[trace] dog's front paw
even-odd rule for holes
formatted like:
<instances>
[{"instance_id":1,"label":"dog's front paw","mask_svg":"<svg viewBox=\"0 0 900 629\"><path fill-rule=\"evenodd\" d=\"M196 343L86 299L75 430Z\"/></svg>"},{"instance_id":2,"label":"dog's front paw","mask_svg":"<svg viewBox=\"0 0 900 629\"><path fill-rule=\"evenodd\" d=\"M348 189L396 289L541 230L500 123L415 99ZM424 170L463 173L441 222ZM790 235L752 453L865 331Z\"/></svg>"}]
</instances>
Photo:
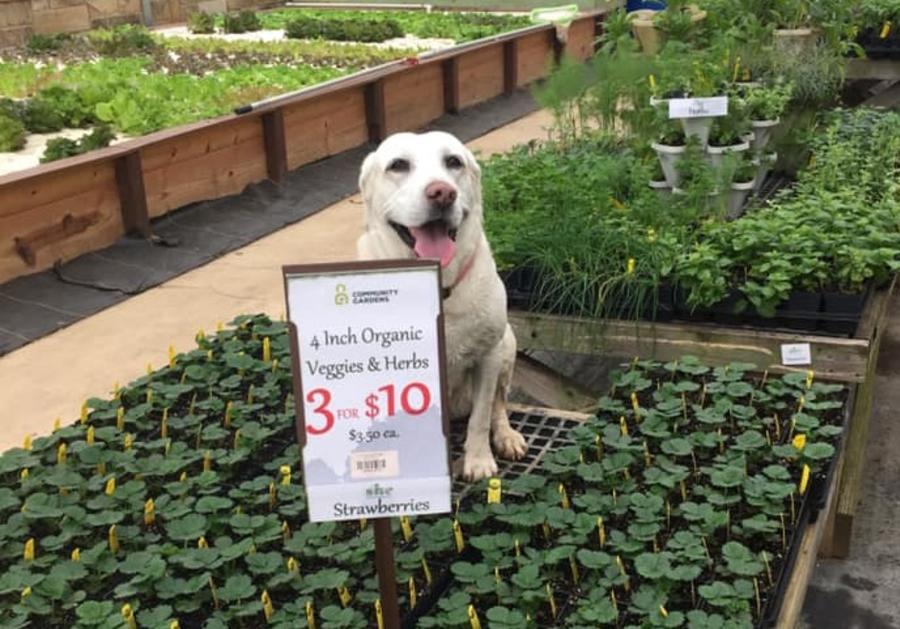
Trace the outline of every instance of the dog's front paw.
<instances>
[{"instance_id":1,"label":"dog's front paw","mask_svg":"<svg viewBox=\"0 0 900 629\"><path fill-rule=\"evenodd\" d=\"M493 437L493 442L494 446L500 455L507 459L518 460L524 456L527 450L527 444L525 438L517 431L511 428L504 428L496 431Z\"/></svg>"},{"instance_id":2,"label":"dog's front paw","mask_svg":"<svg viewBox=\"0 0 900 629\"><path fill-rule=\"evenodd\" d=\"M472 454L468 453L454 462L454 474L468 481L475 481L497 475L498 471L497 463L491 453L487 452L486 454Z\"/></svg>"}]
</instances>

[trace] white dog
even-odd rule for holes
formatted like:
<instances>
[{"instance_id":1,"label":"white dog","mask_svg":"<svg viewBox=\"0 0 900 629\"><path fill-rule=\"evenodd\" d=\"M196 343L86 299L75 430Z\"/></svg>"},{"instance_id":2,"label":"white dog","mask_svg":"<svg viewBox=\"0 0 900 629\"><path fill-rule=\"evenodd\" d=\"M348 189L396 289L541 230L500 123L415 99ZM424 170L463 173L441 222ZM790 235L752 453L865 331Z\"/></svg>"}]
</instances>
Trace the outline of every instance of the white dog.
<instances>
[{"instance_id":1,"label":"white dog","mask_svg":"<svg viewBox=\"0 0 900 629\"><path fill-rule=\"evenodd\" d=\"M358 242L359 259L431 258L441 260L443 282L448 393L453 417L469 416L463 461L454 462L455 473L474 481L497 473L498 468L489 444L492 431L494 448L505 458L520 459L526 452L526 441L509 423L506 406L516 353L516 340L507 321L506 298L483 228L480 169L472 153L456 138L442 131L421 134L399 133L389 137L363 162L359 184L366 207L367 229Z\"/></svg>"}]
</instances>

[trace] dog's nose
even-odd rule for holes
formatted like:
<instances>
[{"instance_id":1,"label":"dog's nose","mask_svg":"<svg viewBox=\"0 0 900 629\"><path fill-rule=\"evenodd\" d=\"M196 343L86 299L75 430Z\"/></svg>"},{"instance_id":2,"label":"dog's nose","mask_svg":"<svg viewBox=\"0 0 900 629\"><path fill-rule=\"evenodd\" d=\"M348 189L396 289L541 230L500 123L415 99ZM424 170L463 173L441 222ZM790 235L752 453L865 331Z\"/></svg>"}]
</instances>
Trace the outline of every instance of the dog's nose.
<instances>
[{"instance_id":1,"label":"dog's nose","mask_svg":"<svg viewBox=\"0 0 900 629\"><path fill-rule=\"evenodd\" d=\"M457 192L455 188L446 182L440 181L436 181L429 184L425 190L425 194L434 208L443 210L448 208L453 204L457 197Z\"/></svg>"}]
</instances>

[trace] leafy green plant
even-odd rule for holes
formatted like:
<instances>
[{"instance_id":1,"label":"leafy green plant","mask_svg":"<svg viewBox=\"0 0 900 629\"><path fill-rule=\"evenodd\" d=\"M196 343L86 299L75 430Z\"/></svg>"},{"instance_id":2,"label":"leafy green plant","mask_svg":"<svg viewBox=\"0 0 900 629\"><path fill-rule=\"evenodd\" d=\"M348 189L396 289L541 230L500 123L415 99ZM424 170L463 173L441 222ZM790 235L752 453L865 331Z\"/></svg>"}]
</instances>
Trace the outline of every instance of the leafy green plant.
<instances>
[{"instance_id":1,"label":"leafy green plant","mask_svg":"<svg viewBox=\"0 0 900 629\"><path fill-rule=\"evenodd\" d=\"M301 39L323 39L337 41L379 42L403 36L403 30L397 21L389 19L362 19L358 17L353 19L341 19L310 17L297 17L285 24L285 35L290 38Z\"/></svg>"},{"instance_id":2,"label":"leafy green plant","mask_svg":"<svg viewBox=\"0 0 900 629\"><path fill-rule=\"evenodd\" d=\"M203 12L198 12L192 13L188 16L188 30L194 34L213 34L215 30L216 19L214 14Z\"/></svg>"},{"instance_id":3,"label":"leafy green plant","mask_svg":"<svg viewBox=\"0 0 900 629\"><path fill-rule=\"evenodd\" d=\"M102 55L114 57L124 57L137 54L147 53L152 51L158 46L147 28L139 25L126 24L111 28L107 28L90 31L85 35Z\"/></svg>"},{"instance_id":4,"label":"leafy green plant","mask_svg":"<svg viewBox=\"0 0 900 629\"><path fill-rule=\"evenodd\" d=\"M83 136L77 141L67 138L57 138L50 140L40 161L44 163L78 155L94 150L108 146L115 137L115 135L108 125L98 125L92 132Z\"/></svg>"},{"instance_id":5,"label":"leafy green plant","mask_svg":"<svg viewBox=\"0 0 900 629\"><path fill-rule=\"evenodd\" d=\"M23 124L17 119L4 114L0 112L0 152L4 152L17 151L24 147L26 142L26 132Z\"/></svg>"},{"instance_id":6,"label":"leafy green plant","mask_svg":"<svg viewBox=\"0 0 900 629\"><path fill-rule=\"evenodd\" d=\"M262 25L256 13L250 10L243 10L237 13L228 13L223 16L223 24L224 32L229 33L240 33L257 31L261 29Z\"/></svg>"}]
</instances>

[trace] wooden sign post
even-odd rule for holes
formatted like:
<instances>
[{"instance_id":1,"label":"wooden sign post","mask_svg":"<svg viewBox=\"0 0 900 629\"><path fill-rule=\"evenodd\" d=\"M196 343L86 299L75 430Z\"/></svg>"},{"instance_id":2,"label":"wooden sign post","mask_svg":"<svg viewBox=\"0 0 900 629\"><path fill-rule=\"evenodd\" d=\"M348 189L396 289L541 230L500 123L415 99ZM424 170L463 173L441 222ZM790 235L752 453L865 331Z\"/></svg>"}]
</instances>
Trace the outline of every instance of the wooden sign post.
<instances>
[{"instance_id":1,"label":"wooden sign post","mask_svg":"<svg viewBox=\"0 0 900 629\"><path fill-rule=\"evenodd\" d=\"M283 267L291 339L297 436L301 448L310 522L373 519L382 618L386 629L399 629L400 619L390 518L451 512L451 482L447 437L449 427L444 378L444 345L439 265L433 261L405 260Z\"/></svg>"}]
</instances>

